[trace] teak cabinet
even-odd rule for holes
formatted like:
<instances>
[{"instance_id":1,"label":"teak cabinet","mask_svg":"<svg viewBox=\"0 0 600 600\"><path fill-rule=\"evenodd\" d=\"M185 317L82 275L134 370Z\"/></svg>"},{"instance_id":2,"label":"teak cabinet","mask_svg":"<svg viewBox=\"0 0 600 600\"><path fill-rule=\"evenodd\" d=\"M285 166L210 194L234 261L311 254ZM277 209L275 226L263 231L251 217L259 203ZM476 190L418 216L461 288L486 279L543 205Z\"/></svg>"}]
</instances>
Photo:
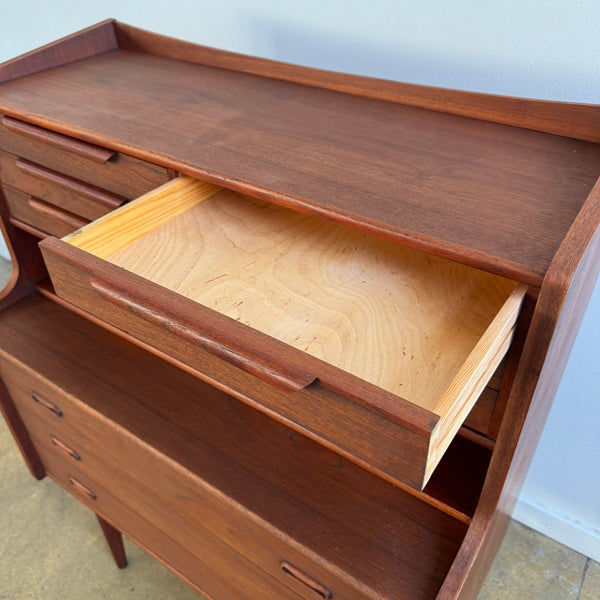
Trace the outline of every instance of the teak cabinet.
<instances>
[{"instance_id":1,"label":"teak cabinet","mask_svg":"<svg viewBox=\"0 0 600 600\"><path fill-rule=\"evenodd\" d=\"M595 106L534 101L436 89L327 72L227 53L166 38L109 20L0 66L0 165L2 226L14 261L14 275L0 298L1 408L34 477L50 476L96 513L119 567L125 565L121 531L211 599L314 598L409 600L474 598L503 535L512 504L553 397L600 265L600 109Z\"/></svg>"}]
</instances>

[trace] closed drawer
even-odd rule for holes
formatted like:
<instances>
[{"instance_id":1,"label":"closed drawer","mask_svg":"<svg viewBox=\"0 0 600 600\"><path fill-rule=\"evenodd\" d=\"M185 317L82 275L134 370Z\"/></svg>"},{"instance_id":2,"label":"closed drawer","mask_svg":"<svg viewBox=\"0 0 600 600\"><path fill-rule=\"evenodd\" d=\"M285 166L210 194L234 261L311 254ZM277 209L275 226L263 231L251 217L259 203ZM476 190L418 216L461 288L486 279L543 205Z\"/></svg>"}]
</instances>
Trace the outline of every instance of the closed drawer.
<instances>
[{"instance_id":1,"label":"closed drawer","mask_svg":"<svg viewBox=\"0 0 600 600\"><path fill-rule=\"evenodd\" d=\"M16 226L23 224L33 226L40 236L46 234L61 237L82 227L90 221L29 194L4 186L2 190L7 202L11 218Z\"/></svg>"},{"instance_id":2,"label":"closed drawer","mask_svg":"<svg viewBox=\"0 0 600 600\"><path fill-rule=\"evenodd\" d=\"M183 176L62 240L45 240L41 245L57 294L192 368L208 381L218 381L239 398L273 415L339 452L399 482L422 489L509 348L525 289L513 282L234 193Z\"/></svg>"},{"instance_id":3,"label":"closed drawer","mask_svg":"<svg viewBox=\"0 0 600 600\"><path fill-rule=\"evenodd\" d=\"M58 455L67 468L61 482L72 493L93 508L102 494L99 489L116 498L195 555L204 553L207 537L228 546L307 600L319 598L344 598L348 600L366 600L378 597L376 592L349 576L341 577L311 558L311 553L288 537L192 473L184 469L83 405L53 390L40 380L33 381L34 391L11 384L10 392L45 466ZM289 508L290 518L295 518L293 504Z\"/></svg>"},{"instance_id":4,"label":"closed drawer","mask_svg":"<svg viewBox=\"0 0 600 600\"><path fill-rule=\"evenodd\" d=\"M50 169L109 191L129 199L134 198L169 180L168 171L162 167L110 150L100 147L15 119L4 116L0 123L0 149L46 167Z\"/></svg>"},{"instance_id":5,"label":"closed drawer","mask_svg":"<svg viewBox=\"0 0 600 600\"><path fill-rule=\"evenodd\" d=\"M26 425L38 443L118 499L190 552L196 552L197 538L214 537L273 578L308 599L327 588L335 598L359 598L433 600L465 536L466 523L383 480L208 385L41 297L23 300L0 315L0 373ZM457 480L452 477L445 497L454 492Z\"/></svg>"},{"instance_id":6,"label":"closed drawer","mask_svg":"<svg viewBox=\"0 0 600 600\"><path fill-rule=\"evenodd\" d=\"M93 220L118 207L126 201L124 197L114 194L62 174L5 152L0 152L0 179L4 185L25 193L63 210L77 215L88 220Z\"/></svg>"},{"instance_id":7,"label":"closed drawer","mask_svg":"<svg viewBox=\"0 0 600 600\"><path fill-rule=\"evenodd\" d=\"M134 507L129 507L119 499L119 494L112 494L93 477L77 468L72 461L66 460L45 442L33 436L33 440L49 476L95 512L111 523L128 537L201 592L214 598L238 598L242 600L254 600L261 598L272 600L298 600L299 596L272 578L217 539L205 532L195 531L195 553L179 544L157 526L143 518Z\"/></svg>"}]
</instances>

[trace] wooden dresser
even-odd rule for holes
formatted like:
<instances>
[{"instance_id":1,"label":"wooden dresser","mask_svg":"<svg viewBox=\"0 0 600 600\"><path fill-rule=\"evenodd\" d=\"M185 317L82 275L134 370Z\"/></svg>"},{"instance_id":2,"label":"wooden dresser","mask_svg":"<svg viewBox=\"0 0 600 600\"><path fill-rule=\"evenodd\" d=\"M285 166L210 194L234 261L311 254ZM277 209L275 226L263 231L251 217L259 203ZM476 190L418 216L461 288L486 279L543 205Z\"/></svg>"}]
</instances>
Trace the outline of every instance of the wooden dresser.
<instances>
[{"instance_id":1,"label":"wooden dresser","mask_svg":"<svg viewBox=\"0 0 600 600\"><path fill-rule=\"evenodd\" d=\"M214 600L245 599L441 600L474 598L498 547L600 267L600 108L448 91L316 70L228 53L165 38L108 20L0 66L0 166L2 227L16 268L0 299L0 396L3 413L34 477L49 476L96 512L118 565L124 566L121 532Z\"/></svg>"}]
</instances>

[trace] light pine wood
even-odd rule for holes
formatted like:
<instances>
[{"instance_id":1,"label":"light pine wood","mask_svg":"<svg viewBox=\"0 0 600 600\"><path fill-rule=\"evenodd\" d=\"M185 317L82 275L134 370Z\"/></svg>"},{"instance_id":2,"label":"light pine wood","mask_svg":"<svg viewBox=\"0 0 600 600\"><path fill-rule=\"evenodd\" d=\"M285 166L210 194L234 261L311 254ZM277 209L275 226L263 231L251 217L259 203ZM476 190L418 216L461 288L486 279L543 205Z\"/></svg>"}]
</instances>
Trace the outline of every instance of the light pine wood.
<instances>
[{"instance_id":1,"label":"light pine wood","mask_svg":"<svg viewBox=\"0 0 600 600\"><path fill-rule=\"evenodd\" d=\"M527 290L526 286L518 285L513 291L470 353L433 409L441 418L431 436L424 482L427 482L456 434L480 396L491 377L508 351L513 337L515 324Z\"/></svg>"},{"instance_id":2,"label":"light pine wood","mask_svg":"<svg viewBox=\"0 0 600 600\"><path fill-rule=\"evenodd\" d=\"M218 192L220 188L210 183L204 182L188 177L180 177L167 183L95 221L93 227L85 227L64 238L72 245L83 249L99 257L103 258L129 244L137 239Z\"/></svg>"},{"instance_id":3,"label":"light pine wood","mask_svg":"<svg viewBox=\"0 0 600 600\"><path fill-rule=\"evenodd\" d=\"M215 189L183 177L100 220L69 239L74 245L325 361L430 410L446 412L453 406L446 389L456 396L476 386L483 372L494 371L478 364L492 359L497 353L496 333L512 328L517 316L514 307L514 282L432 256L322 220L226 190L208 199ZM509 297L511 309L502 308ZM456 381L466 384L455 391Z\"/></svg>"},{"instance_id":4,"label":"light pine wood","mask_svg":"<svg viewBox=\"0 0 600 600\"><path fill-rule=\"evenodd\" d=\"M431 435L429 449L425 470L424 485L428 482L436 467L471 410L479 398L487 383L502 360L511 344L514 333L514 326L505 336L499 335L480 357L480 361L475 368L471 369L474 351L462 367L444 394L435 411L441 418ZM504 312L505 307L514 303L519 295L520 287L516 289L500 312ZM477 347L481 348L479 343Z\"/></svg>"}]
</instances>

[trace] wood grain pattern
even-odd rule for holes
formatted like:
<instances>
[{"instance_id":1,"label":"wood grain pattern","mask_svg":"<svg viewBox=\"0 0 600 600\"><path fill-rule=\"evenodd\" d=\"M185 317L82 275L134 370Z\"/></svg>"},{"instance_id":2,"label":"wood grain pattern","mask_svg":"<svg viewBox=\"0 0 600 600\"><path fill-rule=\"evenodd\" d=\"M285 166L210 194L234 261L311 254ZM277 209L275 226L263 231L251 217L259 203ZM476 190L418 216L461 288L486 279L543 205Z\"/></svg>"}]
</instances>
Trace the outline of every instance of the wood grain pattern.
<instances>
[{"instance_id":1,"label":"wood grain pattern","mask_svg":"<svg viewBox=\"0 0 600 600\"><path fill-rule=\"evenodd\" d=\"M301 600L301 597L212 536L196 536L196 546L193 551L184 547L147 520L140 517L136 510L127 506L112 494L105 490L94 478L83 474L41 445L45 462L48 466L48 475L58 484L72 494L69 478L73 475L87 487L96 491L97 496L95 500L83 495L77 497L93 511L125 533L131 540L200 592L218 598L238 598L242 600L254 600L259 597L268 600ZM231 569L232 564L238 568Z\"/></svg>"},{"instance_id":2,"label":"wood grain pattern","mask_svg":"<svg viewBox=\"0 0 600 600\"><path fill-rule=\"evenodd\" d=\"M137 514L152 514L154 521L167 524L191 545L190 524L199 522L234 547L256 542L255 562L267 557L278 571L281 558L256 530L257 518L248 523L233 516L250 510L269 524L312 550L323 557L313 563L297 556L298 545L290 545L288 558L308 573L323 574L329 562L357 578L347 578L348 590L369 586L382 599L394 594L409 598L433 597L466 526L272 420L174 368L50 302L33 297L15 307L12 320L6 312L0 318L3 347L1 365L9 375L11 386L36 418L52 423L58 435L82 454L82 462L76 464L77 479L96 491L100 503L103 496L83 470L85 464L94 473L127 504L145 490L138 502ZM31 386L63 408L62 420L27 398ZM460 494L450 472L436 483L450 495ZM355 550L368 547L370 551L361 562L354 561ZM213 511L224 512L227 517L202 518ZM46 340L70 341L57 347L49 347ZM214 490L200 503L193 500L209 489ZM80 366L92 359L91 366L80 376ZM173 509L165 518L165 497ZM421 540L418 552L413 549L413 539ZM127 455L132 463L126 466L122 456ZM163 474L168 476L169 486L163 485ZM334 579L341 586L339 569ZM469 444L458 453L469 452ZM435 548L434 557L426 548ZM66 386L71 394L60 392Z\"/></svg>"},{"instance_id":3,"label":"wood grain pattern","mask_svg":"<svg viewBox=\"0 0 600 600\"><path fill-rule=\"evenodd\" d=\"M1 118L2 126L12 133L24 136L42 144L46 144L75 155L98 163L103 164L115 156L116 152L111 150L72 138L22 121L5 116Z\"/></svg>"},{"instance_id":4,"label":"wood grain pattern","mask_svg":"<svg viewBox=\"0 0 600 600\"><path fill-rule=\"evenodd\" d=\"M176 217L215 194L220 188L212 184L189 178L181 177L165 184L157 189L95 221L93 226L66 238L71 245L81 248L99 257L105 257L132 243L169 220Z\"/></svg>"},{"instance_id":5,"label":"wood grain pattern","mask_svg":"<svg viewBox=\"0 0 600 600\"><path fill-rule=\"evenodd\" d=\"M328 381L318 364L298 370L291 367L286 349L274 347L266 361L274 365L267 370L263 359L242 358L217 330L209 334L208 321L197 312L192 319L182 319L179 295L331 365L442 417L431 435L423 487L509 347L510 336L525 290L515 283L267 203L224 190L215 195L216 186L181 177L64 239L71 245L100 257L176 294L156 311L147 307L150 297L134 294L135 280L121 288L91 272L91 288L101 297L171 331L283 389L297 391L318 379ZM236 334L255 355L248 332L240 329ZM389 413L406 420L399 401ZM332 388L348 394L349 386Z\"/></svg>"},{"instance_id":6,"label":"wood grain pattern","mask_svg":"<svg viewBox=\"0 0 600 600\"><path fill-rule=\"evenodd\" d=\"M74 306L127 333L175 364L311 437L328 447L395 481L417 487L422 485L429 436L439 417L424 409L278 341L162 287L152 283L55 238L47 238L40 243L46 262L53 273L57 293ZM246 358L250 358L250 367L263 363L268 370L273 363L279 373L283 365L291 365L293 373L320 375L316 382L293 393L276 388L271 381L267 385L254 368L248 368ZM237 343L240 361L233 364L230 357L219 356L203 339L207 330L209 340L221 347ZM91 280L108 281L120 302L108 301L91 286ZM177 313L165 315L165 306L177 306Z\"/></svg>"},{"instance_id":7,"label":"wood grain pattern","mask_svg":"<svg viewBox=\"0 0 600 600\"><path fill-rule=\"evenodd\" d=\"M7 152L72 178L92 185L129 199L135 198L168 181L170 177L166 169L132 157L122 153L118 153L105 163L96 162L60 148L39 142L28 137L13 133L0 124L0 148Z\"/></svg>"},{"instance_id":8,"label":"wood grain pattern","mask_svg":"<svg viewBox=\"0 0 600 600\"><path fill-rule=\"evenodd\" d=\"M225 191L207 201L204 193L197 194L194 181L183 178L176 184L168 184L155 196L149 195L68 238L68 242L221 313L437 413L445 414L449 409L443 395L450 385L454 400L457 394L450 383L468 357L473 366L481 364L498 336L503 340L507 333L497 329L516 320L519 302L515 295L510 307L497 314L514 287L513 283L282 208ZM466 388L468 377L459 372L460 389ZM483 336L496 315L499 321ZM174 203L172 219L168 213ZM480 371L470 376L479 379ZM180 194L182 187L190 194Z\"/></svg>"},{"instance_id":9,"label":"wood grain pattern","mask_svg":"<svg viewBox=\"0 0 600 600\"><path fill-rule=\"evenodd\" d=\"M448 600L460 597L468 600L475 599L488 569L502 540L512 511L556 392L572 346L600 269L600 184L596 184L591 194L556 256L540 294L535 309L529 301L525 307L532 321L528 331L521 331L523 352L511 381L510 394L481 501L470 530L439 596L439 600Z\"/></svg>"},{"instance_id":10,"label":"wood grain pattern","mask_svg":"<svg viewBox=\"0 0 600 600\"><path fill-rule=\"evenodd\" d=\"M280 346L267 344L244 324L213 318L214 310L196 312L191 300L127 272L50 238L41 243L60 276L60 288L83 308L74 307L47 287L40 287L48 297L137 343L142 351L35 296L19 301L44 274L34 236L44 232L9 215L4 198L0 199L0 217L17 268L0 301L0 347L15 371L3 373L12 392L46 372L50 398L62 385L86 414L75 431L97 442L95 425L112 421L107 436L126 431L175 464L177 474L191 473L243 507L236 515L255 515L282 531L290 549L297 541L310 551L317 571L331 567L357 590L377 590L370 597L451 600L474 598L501 538L506 519L549 406L600 263L599 207L600 108L496 97L387 82L264 61L186 44L109 21L1 66L0 108L10 118L118 152L103 167L0 127L0 147L50 169L132 199L172 177L174 170L304 213L531 285L517 326L504 377L485 392L485 409L469 421L497 442L467 431L453 442L423 493L410 488L422 483L429 438L442 419L437 415L304 353L304 367L323 376L295 392L281 392L252 375L252 356L238 354L245 372L195 344L194 322L206 320L228 344L256 344L263 366L277 363ZM248 533L246 517L207 521L228 543L224 544L201 523L195 537L188 526L199 516L187 505L177 517L177 542L138 515L163 523L166 486L129 469L117 456L116 444L96 457L97 443L89 446L103 480L120 499L107 492L89 472L70 473L54 451L48 454L49 474L67 488L70 476L96 492L100 516L132 535L194 585L204 581L215 598L306 598L306 585L283 585L252 560L270 560L281 577L280 560L263 537L250 549L250 560L235 550L237 528ZM306 578L330 589L327 582L293 557L283 557ZM89 283L103 281L109 296L101 299ZM477 368L468 377L475 382L469 404L480 389ZM457 416L451 407L445 418L452 423ZM55 414L32 402L49 419ZM284 360L299 356L283 349ZM511 337L497 335L501 347Z\"/></svg>"},{"instance_id":11,"label":"wood grain pattern","mask_svg":"<svg viewBox=\"0 0 600 600\"><path fill-rule=\"evenodd\" d=\"M125 202L125 198L66 176L31 162L20 159L13 155L0 151L0 179L4 185L28 194L89 220L93 220Z\"/></svg>"},{"instance_id":12,"label":"wood grain pattern","mask_svg":"<svg viewBox=\"0 0 600 600\"><path fill-rule=\"evenodd\" d=\"M5 186L3 190L10 210L11 217L22 223L28 224L47 235L64 236L85 225L89 221L49 203Z\"/></svg>"},{"instance_id":13,"label":"wood grain pattern","mask_svg":"<svg viewBox=\"0 0 600 600\"><path fill-rule=\"evenodd\" d=\"M538 286L555 252L599 174L600 146L592 143L307 86L120 49L2 85L1 103L9 115L17 109L27 112L29 121L90 142L131 154L193 176L307 212L311 212L452 259ZM110 103L110 111L93 109Z\"/></svg>"},{"instance_id":14,"label":"wood grain pattern","mask_svg":"<svg viewBox=\"0 0 600 600\"><path fill-rule=\"evenodd\" d=\"M104 21L66 37L56 42L52 42L42 47L3 63L0 67L0 81L7 81L70 62L81 59L116 48L117 44L113 19Z\"/></svg>"},{"instance_id":15,"label":"wood grain pattern","mask_svg":"<svg viewBox=\"0 0 600 600\"><path fill-rule=\"evenodd\" d=\"M142 30L120 22L114 22L119 48L174 58L225 69L233 70L377 99L510 125L600 143L600 110L594 105L547 101L494 95L405 83L312 68L238 54L178 40Z\"/></svg>"},{"instance_id":16,"label":"wood grain pattern","mask_svg":"<svg viewBox=\"0 0 600 600\"><path fill-rule=\"evenodd\" d=\"M113 194L94 186L79 181L18 157L15 162L15 167L22 173L23 177L16 179L21 180L25 177L29 182L32 179L40 180L42 184L59 187L62 191L84 198L95 205L99 205L105 209L114 209L124 203L125 199L121 196ZM90 220L105 213L97 213L93 216L89 216ZM87 217L87 214L82 214L83 217ZM20 182L17 186L20 190Z\"/></svg>"}]
</instances>

